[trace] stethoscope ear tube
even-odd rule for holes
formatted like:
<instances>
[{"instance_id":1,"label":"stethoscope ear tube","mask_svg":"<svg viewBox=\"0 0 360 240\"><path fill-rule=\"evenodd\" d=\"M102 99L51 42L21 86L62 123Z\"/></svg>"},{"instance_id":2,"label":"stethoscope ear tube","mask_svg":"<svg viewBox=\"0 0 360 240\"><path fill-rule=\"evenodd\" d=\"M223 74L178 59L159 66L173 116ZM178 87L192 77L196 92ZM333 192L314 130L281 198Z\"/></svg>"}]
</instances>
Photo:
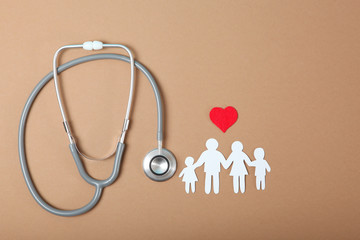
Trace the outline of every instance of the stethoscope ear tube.
<instances>
[{"instance_id":1,"label":"stethoscope ear tube","mask_svg":"<svg viewBox=\"0 0 360 240\"><path fill-rule=\"evenodd\" d=\"M87 212L93 208L97 203L101 196L103 188L113 183L119 175L121 161L125 145L122 143L118 143L115 158L113 171L110 177L104 180L96 180L92 178L87 174L82 162L77 151L74 143L70 143L70 149L80 174L84 180L95 187L95 192L93 197L89 203L79 209L71 210L64 210L56 208L48 204L39 194L31 178L27 163L25 147L25 132L27 119L32 105L38 94L42 89L53 77L53 72L50 72L37 84L31 93L25 105L20 119L18 139L19 157L22 172L29 191L39 205L50 213L61 216L76 216ZM147 69L143 65L138 62L135 62L135 66L147 77L154 91L157 107L157 114L158 118L157 127L157 139L161 148L163 137L163 120L162 103L160 93L156 83L153 77ZM78 58L68 62L58 67L57 71L59 73L76 65L86 62L105 59L111 59L120 60L126 62L130 62L129 58L125 56L117 54L96 54Z\"/></svg>"},{"instance_id":2,"label":"stethoscope ear tube","mask_svg":"<svg viewBox=\"0 0 360 240\"><path fill-rule=\"evenodd\" d=\"M86 50L99 50L105 48L119 48L124 50L128 53L129 57L130 69L131 74L130 81L130 85L128 102L125 115L123 128L119 140L122 143L124 143L127 129L128 129L133 96L134 95L135 69L135 61L132 53L130 49L124 45L120 44L105 44L99 41L88 41L81 44L66 45L59 48L55 53L53 59L53 76L56 94L61 114L63 119L63 123L64 127L69 139L70 143L74 143L77 150L81 156L90 160L103 160L108 158L114 154L112 153L102 158L98 158L90 157L80 151L79 147L76 146L76 142L74 137L72 134L71 128L67 120L67 117L62 103L62 99L60 91L58 75L58 68L57 66L58 58L62 51L68 49L82 48Z\"/></svg>"}]
</instances>

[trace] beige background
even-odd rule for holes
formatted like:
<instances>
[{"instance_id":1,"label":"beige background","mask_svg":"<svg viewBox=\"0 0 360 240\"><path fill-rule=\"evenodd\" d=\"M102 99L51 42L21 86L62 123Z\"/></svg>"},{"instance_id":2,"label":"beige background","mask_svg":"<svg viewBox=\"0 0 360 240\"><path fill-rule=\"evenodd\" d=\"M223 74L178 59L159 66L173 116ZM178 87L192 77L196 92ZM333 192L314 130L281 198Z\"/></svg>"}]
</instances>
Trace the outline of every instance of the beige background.
<instances>
[{"instance_id":1,"label":"beige background","mask_svg":"<svg viewBox=\"0 0 360 240\"><path fill-rule=\"evenodd\" d=\"M0 40L1 44L0 99L1 164L0 169L0 239L355 239L359 237L360 212L359 207L360 129L359 125L360 1L71 1L26 1L0 0ZM37 82L51 70L51 61L56 48L66 44L81 43L88 40L99 40L110 43L121 43L130 47L138 60L146 65L158 80L165 101L166 119L166 147L175 152L180 170L184 167L184 159L188 156L198 157L205 148L205 140L213 136L220 141L220 150L228 157L232 141L241 140L250 157L256 147L263 147L273 171L267 177L267 190L262 192L255 190L254 168L250 168L245 195L233 194L230 170L221 171L220 195L205 195L203 169L198 170L197 194L185 195L184 185L177 176L164 183L154 183L144 176L141 165L144 155L155 146L156 125L155 102L151 88L145 77L138 73L131 127L126 140L127 145L120 177L114 184L106 189L98 206L90 212L79 217L67 218L52 215L40 208L29 193L20 170L17 149L17 131L20 115L27 97ZM122 125L129 84L128 65L114 61L99 61L81 65L62 74L61 83L69 116L77 138L84 151L94 156L103 156L112 149ZM28 161L36 184L40 192L49 203L64 209L78 208L91 199L94 189L80 178L69 151L52 81L39 95L29 117L26 134ZM208 116L210 109L216 106L233 106L238 110L239 120L224 134L211 123ZM113 159L102 162L86 162L87 169L95 178L104 178L111 174ZM61 63L87 53L79 49L62 54Z\"/></svg>"}]
</instances>

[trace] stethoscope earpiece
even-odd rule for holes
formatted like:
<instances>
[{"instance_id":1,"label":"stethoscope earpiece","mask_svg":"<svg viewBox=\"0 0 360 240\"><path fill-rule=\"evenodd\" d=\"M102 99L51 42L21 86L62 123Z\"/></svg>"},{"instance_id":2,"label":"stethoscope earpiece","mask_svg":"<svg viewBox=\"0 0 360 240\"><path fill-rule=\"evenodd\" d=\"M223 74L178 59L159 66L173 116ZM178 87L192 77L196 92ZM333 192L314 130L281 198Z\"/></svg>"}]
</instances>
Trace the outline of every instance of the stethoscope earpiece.
<instances>
[{"instance_id":1,"label":"stethoscope earpiece","mask_svg":"<svg viewBox=\"0 0 360 240\"><path fill-rule=\"evenodd\" d=\"M163 181L167 180L173 176L176 170L176 160L174 156L169 150L162 148L161 149L157 148L152 150L145 156L145 157L143 161L143 168L146 175L146 176L155 181Z\"/></svg>"}]
</instances>

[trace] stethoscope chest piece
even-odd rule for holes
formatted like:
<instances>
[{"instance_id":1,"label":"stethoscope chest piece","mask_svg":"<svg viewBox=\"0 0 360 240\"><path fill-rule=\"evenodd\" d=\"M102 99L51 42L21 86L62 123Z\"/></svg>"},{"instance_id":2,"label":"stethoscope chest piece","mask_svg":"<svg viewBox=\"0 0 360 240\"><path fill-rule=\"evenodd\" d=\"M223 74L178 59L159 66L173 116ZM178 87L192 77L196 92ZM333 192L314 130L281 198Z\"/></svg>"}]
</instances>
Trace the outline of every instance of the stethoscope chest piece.
<instances>
[{"instance_id":1,"label":"stethoscope chest piece","mask_svg":"<svg viewBox=\"0 0 360 240\"><path fill-rule=\"evenodd\" d=\"M156 148L149 152L145 157L143 161L143 168L146 175L151 179L155 181L164 181L172 177L174 174L176 170L176 160L174 156L169 150L162 148L160 149Z\"/></svg>"}]
</instances>

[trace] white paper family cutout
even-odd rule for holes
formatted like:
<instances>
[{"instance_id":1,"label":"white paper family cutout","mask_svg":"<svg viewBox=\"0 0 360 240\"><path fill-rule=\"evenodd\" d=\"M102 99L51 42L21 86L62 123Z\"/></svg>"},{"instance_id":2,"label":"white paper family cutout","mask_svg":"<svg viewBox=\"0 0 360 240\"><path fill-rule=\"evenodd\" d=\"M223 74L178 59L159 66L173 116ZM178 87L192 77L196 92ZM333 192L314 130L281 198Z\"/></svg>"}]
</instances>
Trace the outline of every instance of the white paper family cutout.
<instances>
[{"instance_id":1,"label":"white paper family cutout","mask_svg":"<svg viewBox=\"0 0 360 240\"><path fill-rule=\"evenodd\" d=\"M219 174L221 170L221 164L224 169L228 169L232 165L230 174L233 178L233 185L234 193L239 193L239 184L241 193L245 193L245 177L248 173L245 163L249 166L255 167L256 185L257 189L265 190L265 179L266 171L270 173L271 169L264 157L265 153L262 148L256 148L254 152L255 161L251 161L249 157L243 151L243 146L241 142L236 141L231 145L232 152L226 160L224 156L218 149L218 143L216 139L211 138L206 141L207 150L203 152L195 164L193 157L187 157L185 161L186 166L179 175L180 178L183 177L182 181L185 182L185 189L186 193L190 193L190 185L193 194L195 191L195 184L198 179L194 170L204 164L205 180L205 193L208 194L211 192L211 186L213 186L213 192L218 195L219 191Z\"/></svg>"}]
</instances>

